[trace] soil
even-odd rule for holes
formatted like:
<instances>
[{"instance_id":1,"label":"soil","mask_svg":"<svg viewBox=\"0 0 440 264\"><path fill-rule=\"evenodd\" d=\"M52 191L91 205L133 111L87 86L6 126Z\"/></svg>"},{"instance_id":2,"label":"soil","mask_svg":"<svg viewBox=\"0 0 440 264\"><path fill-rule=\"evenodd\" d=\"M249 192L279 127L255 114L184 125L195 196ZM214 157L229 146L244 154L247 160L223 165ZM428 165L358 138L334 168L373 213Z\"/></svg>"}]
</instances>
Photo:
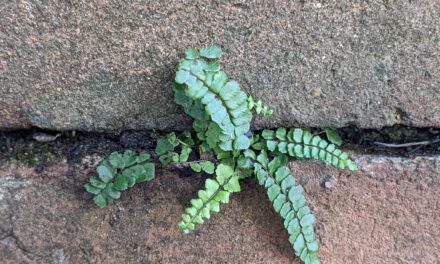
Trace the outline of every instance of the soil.
<instances>
[{"instance_id":1,"label":"soil","mask_svg":"<svg viewBox=\"0 0 440 264\"><path fill-rule=\"evenodd\" d=\"M106 155L113 151L117 151L125 149L144 150L153 150L155 146L155 140L167 132L141 131L127 131L119 133L96 133L71 131L62 133L34 128L27 130L0 131L0 162L18 162L19 164L44 166L63 157L70 163L78 162L83 156L95 153ZM409 142L431 141L440 138L440 129L434 128L418 128L402 126L394 126L381 129L360 129L356 127L348 127L336 129L344 140L344 145L348 148L367 154L389 155L410 157L440 153L440 142L403 148L393 148L378 146L376 142L388 143L396 145ZM48 137L59 135L55 140L47 142L38 142L33 138L37 135ZM323 134L321 129L311 129L314 134Z\"/></svg>"},{"instance_id":2,"label":"soil","mask_svg":"<svg viewBox=\"0 0 440 264\"><path fill-rule=\"evenodd\" d=\"M104 209L98 209L82 186L93 172L97 163L111 151L127 148L151 149L158 134L146 132L128 132L118 135L102 134L66 133L52 142L35 142L32 138L37 131L2 132L0 136L0 256L2 263L264 263L301 263L295 258L280 218L272 209L264 191L252 178L242 182L242 192L232 196L231 203L223 206L221 211L190 235L184 236L176 227L181 213L203 183L206 175L195 175L184 169L159 169L155 180L138 186L124 193L119 201ZM348 151L360 168L358 172L340 171L322 163L301 161L292 162L291 167L295 175L305 188L311 207L317 219L316 231L321 245L319 255L322 263L440 263L440 228L440 159L434 145L419 149L408 157L380 153L373 149L368 154L349 144Z\"/></svg>"}]
</instances>

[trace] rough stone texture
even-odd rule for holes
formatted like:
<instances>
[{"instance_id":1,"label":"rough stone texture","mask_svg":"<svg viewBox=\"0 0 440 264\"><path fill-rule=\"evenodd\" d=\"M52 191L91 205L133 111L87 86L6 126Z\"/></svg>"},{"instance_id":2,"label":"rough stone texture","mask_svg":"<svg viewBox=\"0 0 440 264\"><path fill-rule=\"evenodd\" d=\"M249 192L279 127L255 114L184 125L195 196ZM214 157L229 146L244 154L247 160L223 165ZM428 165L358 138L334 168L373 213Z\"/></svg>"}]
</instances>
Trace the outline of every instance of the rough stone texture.
<instances>
[{"instance_id":1,"label":"rough stone texture","mask_svg":"<svg viewBox=\"0 0 440 264\"><path fill-rule=\"evenodd\" d=\"M303 1L139 1L98 0L94 1L68 1L30 0L26 1L2 1L0 16L0 128L15 128L33 126L60 130L73 129L79 130L162 129L188 127L189 121L173 103L170 85L175 64L185 48L212 43L220 44L225 50L224 62L227 73L240 82L245 90L254 96L263 98L276 111L271 121L258 120L257 126L292 126L296 125L318 127L356 125L363 127L379 127L401 124L412 126L440 127L440 2L431 0Z\"/></svg>"},{"instance_id":2,"label":"rough stone texture","mask_svg":"<svg viewBox=\"0 0 440 264\"><path fill-rule=\"evenodd\" d=\"M223 206L221 214L216 214L203 226L199 226L193 234L184 237L176 227L181 212L204 182L201 176L183 177L176 173L161 171L155 180L130 190L114 205L102 210L95 207L89 195L81 188L94 165L93 159L87 158L80 164L58 163L37 174L33 168L8 166L0 169L0 257L2 263L292 263L294 254L287 240L287 232L283 229L281 219L273 211L264 191L252 180L244 181L242 192L233 196L230 204ZM324 263L439 263L440 231L438 227L440 220L440 157L394 158L356 154L356 160L361 170L357 172L340 171L321 163L313 162L292 163L295 174L304 186L317 220L316 232L321 242L320 258ZM332 174L336 185L329 188L323 187Z\"/></svg>"}]
</instances>

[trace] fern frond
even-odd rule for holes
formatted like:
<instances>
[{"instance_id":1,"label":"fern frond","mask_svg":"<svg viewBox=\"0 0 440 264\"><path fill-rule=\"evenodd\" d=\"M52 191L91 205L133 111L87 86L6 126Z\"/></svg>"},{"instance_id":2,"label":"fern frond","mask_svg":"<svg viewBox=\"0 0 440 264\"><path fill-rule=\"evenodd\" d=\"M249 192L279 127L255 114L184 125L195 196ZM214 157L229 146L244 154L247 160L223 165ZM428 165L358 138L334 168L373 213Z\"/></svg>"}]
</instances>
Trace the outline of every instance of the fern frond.
<instances>
[{"instance_id":1,"label":"fern frond","mask_svg":"<svg viewBox=\"0 0 440 264\"><path fill-rule=\"evenodd\" d=\"M267 194L270 201L271 201L276 212L280 214L284 220L284 226L287 230L289 234L289 241L292 245L297 256L307 264L315 264L319 263L317 253L319 246L315 237L313 224L315 219L308 206L305 198L303 188L295 183L295 180L287 166L287 157L283 155L276 156L270 163L264 149L257 157L258 162L254 164L254 172L257 177L259 184L263 186L267 189Z\"/></svg>"},{"instance_id":2,"label":"fern frond","mask_svg":"<svg viewBox=\"0 0 440 264\"><path fill-rule=\"evenodd\" d=\"M211 215L211 212L220 212L220 203L229 203L229 198L231 193L240 191L239 176L235 174L233 168L225 164L220 164L216 170L216 178L212 179L207 179L205 182L205 190L198 190L198 197L190 201L191 207L186 208L184 214L182 214L182 220L178 225L181 230L186 234L195 229L195 224L203 224L205 219L209 219Z\"/></svg>"},{"instance_id":3,"label":"fern frond","mask_svg":"<svg viewBox=\"0 0 440 264\"><path fill-rule=\"evenodd\" d=\"M113 152L109 157L102 161L96 170L99 176L92 176L84 186L88 192L94 194L94 201L99 207L103 208L109 204L113 203L114 199L119 199L122 191L132 187L137 183L152 180L155 176L155 167L154 163L149 163L150 155L147 153L142 153L138 155L133 151L127 150L122 154L118 152Z\"/></svg>"},{"instance_id":4,"label":"fern frond","mask_svg":"<svg viewBox=\"0 0 440 264\"><path fill-rule=\"evenodd\" d=\"M250 123L252 119L252 114L248 108L247 95L240 88L239 84L235 81L229 81L225 72L221 70L219 59L221 55L221 49L216 46L210 46L198 50L192 49L185 51L185 58L180 61L176 75L174 89L181 105L186 105L186 112L193 116L198 115L201 109L197 105L199 101L202 105L209 118L219 127L220 131L211 142L217 143L220 148L225 151L247 149L250 143L248 138L245 134L250 128ZM206 131L211 125L202 118L196 119L201 121L198 126L204 128L199 131ZM183 93L178 89L183 89L185 96L190 99L182 99Z\"/></svg>"},{"instance_id":5,"label":"fern frond","mask_svg":"<svg viewBox=\"0 0 440 264\"><path fill-rule=\"evenodd\" d=\"M298 128L294 128L287 130L284 128L279 128L275 131L271 130L263 130L262 134L263 142L267 149L272 152L284 154L297 158L309 158L324 161L342 169L346 167L351 170L357 170L357 166L349 159L348 154L337 148L334 144L330 144L324 139L323 139L318 135L312 135L309 131Z\"/></svg>"}]
</instances>

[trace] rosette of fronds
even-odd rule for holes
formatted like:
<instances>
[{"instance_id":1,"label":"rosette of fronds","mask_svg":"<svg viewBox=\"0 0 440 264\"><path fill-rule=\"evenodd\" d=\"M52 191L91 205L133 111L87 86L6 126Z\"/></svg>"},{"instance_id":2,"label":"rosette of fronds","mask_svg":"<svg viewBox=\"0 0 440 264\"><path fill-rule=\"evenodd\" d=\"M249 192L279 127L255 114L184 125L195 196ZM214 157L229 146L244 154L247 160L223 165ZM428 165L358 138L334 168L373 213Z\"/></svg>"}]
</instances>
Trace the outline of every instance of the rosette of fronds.
<instances>
[{"instance_id":1,"label":"rosette of fronds","mask_svg":"<svg viewBox=\"0 0 440 264\"><path fill-rule=\"evenodd\" d=\"M266 191L268 198L275 210L282 218L295 254L306 263L319 263L317 254L319 246L314 230L314 224L316 220L309 207L304 189L300 186L288 166L289 160L302 159L313 159L323 161L342 169L357 170L356 166L346 153L337 147L341 144L341 139L335 130L329 128L325 130L327 139L311 132L307 129L293 128L280 128L273 130L263 130L260 134L250 131L254 112L269 118L274 112L260 100L256 100L245 93L237 82L228 78L221 65L222 50L218 46L212 45L198 49L187 49L184 56L178 63L173 88L176 103L183 107L183 111L194 119L192 126L195 132L170 133L158 139L155 151L158 159L163 166L173 165L190 167L194 172L201 172L214 175L206 180L203 189L199 190L196 197L190 201L190 205L184 212L178 226L186 235L210 218L212 214L220 211L220 204L229 203L232 193L240 191L240 181L253 176ZM120 197L120 192L140 182L152 179L154 175L154 165L148 161L149 154L138 154L128 151L123 154L114 153L97 168L98 176L93 176L85 186L87 190L95 195L95 201L101 208Z\"/></svg>"}]
</instances>

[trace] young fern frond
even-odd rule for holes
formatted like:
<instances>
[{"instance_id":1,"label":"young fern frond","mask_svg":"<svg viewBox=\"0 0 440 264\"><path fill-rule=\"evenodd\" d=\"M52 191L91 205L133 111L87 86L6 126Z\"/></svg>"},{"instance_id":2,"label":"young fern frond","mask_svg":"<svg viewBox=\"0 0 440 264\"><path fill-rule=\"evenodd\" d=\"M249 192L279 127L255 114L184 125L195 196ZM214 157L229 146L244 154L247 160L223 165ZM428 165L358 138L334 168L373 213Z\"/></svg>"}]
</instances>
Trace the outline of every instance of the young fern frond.
<instances>
[{"instance_id":1,"label":"young fern frond","mask_svg":"<svg viewBox=\"0 0 440 264\"><path fill-rule=\"evenodd\" d=\"M284 154L297 158L303 158L320 160L342 169L347 168L351 170L357 170L357 166L349 159L348 155L333 144L329 144L325 139L323 139L318 135L312 135L309 131L298 128L294 128L287 130L284 128L279 128L275 131L271 130L264 130L261 135L263 139L263 143L269 151Z\"/></svg>"},{"instance_id":2,"label":"young fern frond","mask_svg":"<svg viewBox=\"0 0 440 264\"><path fill-rule=\"evenodd\" d=\"M175 82L181 86L175 85L175 89L183 88L185 95L194 101L200 101L211 120L218 125L220 132L217 138L220 149L227 151L247 149L250 143L248 137L244 135L250 128L250 123L252 119L252 114L248 108L247 95L240 88L239 84L235 81L229 81L225 72L221 70L219 59L221 55L221 49L215 46L209 46L198 51L194 49L187 50L185 54L185 58L180 61L178 67L176 74ZM205 124L207 128L209 124Z\"/></svg>"},{"instance_id":3,"label":"young fern frond","mask_svg":"<svg viewBox=\"0 0 440 264\"><path fill-rule=\"evenodd\" d=\"M248 106L249 110L253 110L257 113L255 114L263 114L264 117L269 117L273 114L273 110L268 107L267 105L263 105L263 103L261 99L254 101L253 97L251 96L249 96L247 100L248 100Z\"/></svg>"},{"instance_id":4,"label":"young fern frond","mask_svg":"<svg viewBox=\"0 0 440 264\"><path fill-rule=\"evenodd\" d=\"M195 224L204 224L204 219L210 219L211 212L220 212L220 203L229 203L230 194L234 192L240 192L239 176L235 175L233 168L228 165L220 164L216 170L216 178L212 179L207 179L205 182L205 190L198 190L198 197L190 201L192 206L185 209L185 213L182 216L182 220L178 225L181 230L186 234L195 229Z\"/></svg>"},{"instance_id":5,"label":"young fern frond","mask_svg":"<svg viewBox=\"0 0 440 264\"><path fill-rule=\"evenodd\" d=\"M264 149L257 157L258 162L254 163L254 172L257 177L259 184L263 186L267 189L267 194L269 199L273 204L275 211L281 215L284 220L284 226L287 230L289 234L289 241L292 245L297 256L307 264L315 264L319 263L317 253L319 246L315 237L313 224L315 219L308 206L305 198L303 188L295 183L295 180L287 166L288 161L286 156L282 154L276 156L270 163Z\"/></svg>"}]
</instances>

